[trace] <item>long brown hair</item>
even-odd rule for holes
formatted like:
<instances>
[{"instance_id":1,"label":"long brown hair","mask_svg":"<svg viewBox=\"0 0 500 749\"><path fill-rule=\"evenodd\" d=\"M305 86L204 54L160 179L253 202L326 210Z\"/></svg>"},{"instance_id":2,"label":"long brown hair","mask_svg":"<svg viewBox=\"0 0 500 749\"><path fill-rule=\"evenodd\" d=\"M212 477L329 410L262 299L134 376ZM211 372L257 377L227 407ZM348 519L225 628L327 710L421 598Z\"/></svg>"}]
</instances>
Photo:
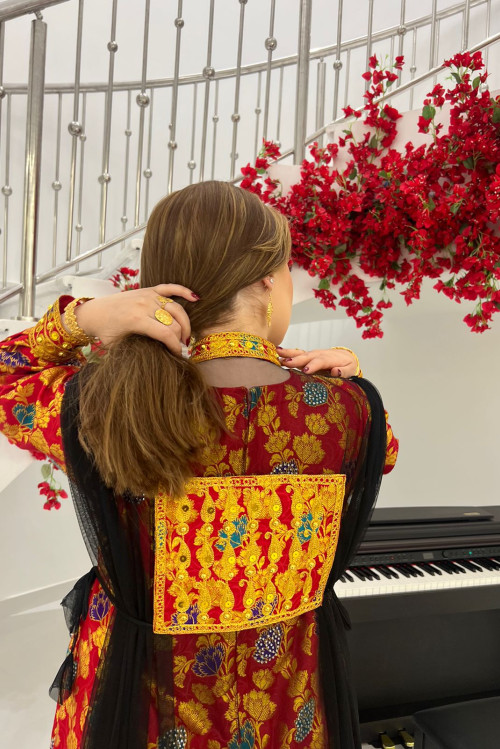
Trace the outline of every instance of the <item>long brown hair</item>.
<instances>
[{"instance_id":1,"label":"long brown hair","mask_svg":"<svg viewBox=\"0 0 500 749\"><path fill-rule=\"evenodd\" d=\"M192 476L192 465L199 459L208 439L216 439L224 425L223 415L198 367L187 359L174 355L160 341L131 333L115 340L97 364L89 365L83 379L80 400L80 443L92 454L102 479L119 494L126 490L136 494L154 495L160 486L174 496L180 496L186 480ZM193 334L230 322L237 292L263 278L289 260L290 235L286 219L278 212L263 204L257 196L227 183L212 181L189 186L162 199L155 207L149 219L142 249L140 281L143 288L165 283L182 284L200 295L200 301L193 303L177 298L189 314Z\"/></svg>"}]
</instances>

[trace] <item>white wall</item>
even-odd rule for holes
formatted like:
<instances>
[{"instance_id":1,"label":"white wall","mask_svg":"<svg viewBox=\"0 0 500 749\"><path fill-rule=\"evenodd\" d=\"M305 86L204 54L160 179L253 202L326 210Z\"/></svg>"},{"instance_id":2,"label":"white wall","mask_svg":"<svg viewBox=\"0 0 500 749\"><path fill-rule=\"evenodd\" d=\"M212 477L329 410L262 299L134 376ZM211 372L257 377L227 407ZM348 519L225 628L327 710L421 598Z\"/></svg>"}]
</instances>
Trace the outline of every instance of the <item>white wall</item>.
<instances>
[{"instance_id":1,"label":"white wall","mask_svg":"<svg viewBox=\"0 0 500 749\"><path fill-rule=\"evenodd\" d=\"M288 341L302 347L345 345L358 351L365 374L380 388L401 446L399 464L383 484L380 502L386 505L497 503L497 425L500 406L496 388L500 371L500 330L497 323L494 330L481 336L469 333L461 318L469 311L464 304L462 308L424 288L421 301L407 309L402 301L386 313L385 338L377 341L363 341L353 322L338 314L324 311L314 300L296 307ZM0 587L0 598L75 577L87 570L88 563L69 499L59 512L44 512L38 494L39 464L35 464L0 495L3 517L0 539L1 561L8 570ZM47 81L72 80L74 55L75 1L45 12L51 43L48 60ZM87 32L82 79L104 79L105 44L108 39L110 3L88 0L85 20ZM142 30L136 21L144 5L136 0L123 0L117 38L120 44L116 78L138 77ZM154 3L150 65L151 75L170 75L173 62L173 23L177 2ZM235 0L220 0L214 64L218 68L234 64L235 53L234 23L240 6ZM181 72L199 71L204 65L204 35L198 30L206 25L201 15L209 4L202 0L185 4L186 31L192 34ZM27 21L19 20L8 26L5 81L23 80L27 53ZM264 59L263 40L267 35L266 0L249 0L247 7L249 22L244 62ZM277 4L276 34L280 56L296 50L298 0L281 0ZM336 18L330 0L314 0L313 47L335 42ZM53 158L48 154L45 161L47 191L40 244L47 257L51 250ZM346 39L364 33L367 0L344 4ZM399 2L383 0L376 3L375 30L399 21ZM92 196L100 166L100 141L96 133L94 142L89 137L87 189ZM17 168L14 190L22 192L23 130L18 128L11 156ZM443 28L441 35L444 55L457 50L460 42L459 28ZM407 2L408 16L430 12L431 0ZM471 28L471 43L484 36L483 16ZM19 255L13 251L17 237L12 229L9 269L14 269ZM293 95L286 99L286 119L293 121ZM499 22L500 0L492 0L492 19ZM66 162L61 197L66 200L68 166ZM428 51L422 38L421 65L425 68ZM47 113L46 129L54 128L53 116ZM96 242L95 221L92 228L87 242ZM116 181L120 204L122 187L118 171ZM353 67L362 70L364 60L353 60ZM115 125L122 140L123 119ZM4 173L4 155L2 151L0 175ZM231 96L224 106L231 112ZM226 141L224 160L231 148ZM95 220L97 200L92 212Z\"/></svg>"}]
</instances>

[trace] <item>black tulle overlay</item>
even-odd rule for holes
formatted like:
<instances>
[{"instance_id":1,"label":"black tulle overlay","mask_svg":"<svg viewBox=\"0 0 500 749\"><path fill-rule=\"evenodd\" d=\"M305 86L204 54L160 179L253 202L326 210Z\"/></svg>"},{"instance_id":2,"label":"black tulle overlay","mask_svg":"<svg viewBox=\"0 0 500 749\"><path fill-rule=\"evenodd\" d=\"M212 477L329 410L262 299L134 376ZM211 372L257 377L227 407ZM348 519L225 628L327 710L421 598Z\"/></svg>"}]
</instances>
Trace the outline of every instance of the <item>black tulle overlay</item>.
<instances>
[{"instance_id":1,"label":"black tulle overlay","mask_svg":"<svg viewBox=\"0 0 500 749\"><path fill-rule=\"evenodd\" d=\"M69 381L64 396L61 415L63 444L71 490L80 527L94 567L76 585L63 602L68 627L73 634L77 632L79 622L85 618L90 589L96 576L115 607L101 653L80 749L147 749L148 728L151 706L158 713L158 732L161 737L174 729L172 637L153 634L152 587L154 572L154 549L141 547L144 525L154 529L154 501L146 498L117 497L113 491L105 486L90 458L81 447L78 436L78 410L80 379L85 373L85 368ZM385 416L381 399L373 385L364 379L352 378L366 394L371 416L367 423L361 452L346 500L336 555L322 605L317 612L320 641L320 669L330 749L360 749L357 703L350 672L346 634L349 622L346 611L335 595L333 585L348 566L360 543L376 500L385 461L386 439ZM74 675L73 655L71 648L51 688L51 694L62 702L71 691Z\"/></svg>"}]
</instances>

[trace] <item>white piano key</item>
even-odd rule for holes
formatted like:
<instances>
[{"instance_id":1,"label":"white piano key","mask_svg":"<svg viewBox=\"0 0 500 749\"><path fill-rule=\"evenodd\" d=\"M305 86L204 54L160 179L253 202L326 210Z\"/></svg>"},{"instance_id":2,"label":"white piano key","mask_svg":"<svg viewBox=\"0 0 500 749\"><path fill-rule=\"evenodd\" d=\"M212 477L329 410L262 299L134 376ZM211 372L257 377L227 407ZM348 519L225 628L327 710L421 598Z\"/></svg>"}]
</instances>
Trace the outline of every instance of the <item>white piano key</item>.
<instances>
[{"instance_id":1,"label":"white piano key","mask_svg":"<svg viewBox=\"0 0 500 749\"><path fill-rule=\"evenodd\" d=\"M335 586L335 590L339 598L360 597L429 591L436 590L457 589L469 587L491 585L500 585L500 570L487 570L483 568L479 571L473 572L465 568L463 573L448 573L437 566L442 575L432 575L423 568L417 567L424 575L420 577L404 577L401 572L388 565L384 565L384 568L395 571L399 578L388 579L379 574L381 580L360 580L354 576L354 582L349 582L346 578L345 582L338 581Z\"/></svg>"}]
</instances>

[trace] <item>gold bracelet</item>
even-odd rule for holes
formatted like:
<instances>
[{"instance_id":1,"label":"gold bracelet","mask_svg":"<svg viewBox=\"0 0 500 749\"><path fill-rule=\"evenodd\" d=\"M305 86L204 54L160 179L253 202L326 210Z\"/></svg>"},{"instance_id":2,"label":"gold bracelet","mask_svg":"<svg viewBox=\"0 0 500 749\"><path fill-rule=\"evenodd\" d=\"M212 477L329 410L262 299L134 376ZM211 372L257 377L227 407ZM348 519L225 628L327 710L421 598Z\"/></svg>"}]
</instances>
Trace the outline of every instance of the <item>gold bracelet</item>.
<instances>
[{"instance_id":1,"label":"gold bracelet","mask_svg":"<svg viewBox=\"0 0 500 749\"><path fill-rule=\"evenodd\" d=\"M357 356L352 350L346 347L342 346L335 346L337 347L332 347L332 350L339 349L337 350L342 350L346 351L350 353L354 356L356 362L357 368L355 374L352 376L363 377L358 357Z\"/></svg>"},{"instance_id":2,"label":"gold bracelet","mask_svg":"<svg viewBox=\"0 0 500 749\"><path fill-rule=\"evenodd\" d=\"M76 307L85 302L94 299L92 298L78 298L69 303L64 312L64 319L75 342L79 345L85 345L94 340L96 340L93 336L89 336L78 324L75 313Z\"/></svg>"}]
</instances>

